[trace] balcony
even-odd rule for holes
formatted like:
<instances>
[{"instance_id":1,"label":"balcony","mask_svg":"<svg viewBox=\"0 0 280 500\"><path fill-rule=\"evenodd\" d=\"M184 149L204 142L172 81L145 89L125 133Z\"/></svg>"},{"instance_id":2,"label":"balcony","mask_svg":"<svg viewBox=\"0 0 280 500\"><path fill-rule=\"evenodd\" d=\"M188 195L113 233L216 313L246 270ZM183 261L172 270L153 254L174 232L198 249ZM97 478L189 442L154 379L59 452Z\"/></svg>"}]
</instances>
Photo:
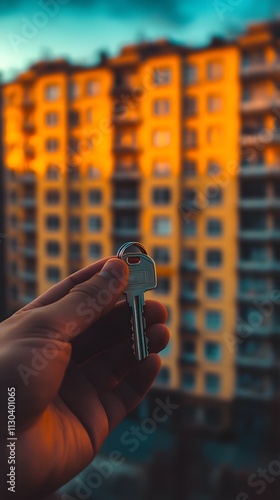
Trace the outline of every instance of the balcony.
<instances>
[{"instance_id":1,"label":"balcony","mask_svg":"<svg viewBox=\"0 0 280 500\"><path fill-rule=\"evenodd\" d=\"M24 172L20 178L20 182L23 184L34 184L36 180L36 176L35 172L26 172L25 174Z\"/></svg>"},{"instance_id":2,"label":"balcony","mask_svg":"<svg viewBox=\"0 0 280 500\"><path fill-rule=\"evenodd\" d=\"M35 151L33 147L31 146L26 146L25 149L25 154L29 159L33 159L35 156Z\"/></svg>"},{"instance_id":3,"label":"balcony","mask_svg":"<svg viewBox=\"0 0 280 500\"><path fill-rule=\"evenodd\" d=\"M266 198L241 198L239 202L239 208L242 210L256 210L258 211L263 209L264 210L278 210L280 207L280 199L274 198L264 197Z\"/></svg>"},{"instance_id":4,"label":"balcony","mask_svg":"<svg viewBox=\"0 0 280 500\"><path fill-rule=\"evenodd\" d=\"M258 390L253 388L237 388L236 391L236 396L240 398L252 399L257 400L265 401L273 399L274 395L274 391L273 391L272 387L265 388L261 390Z\"/></svg>"},{"instance_id":5,"label":"balcony","mask_svg":"<svg viewBox=\"0 0 280 500\"><path fill-rule=\"evenodd\" d=\"M22 207L27 208L35 208L36 206L36 199L34 195L34 197L28 196L29 197L22 198L21 203Z\"/></svg>"},{"instance_id":6,"label":"balcony","mask_svg":"<svg viewBox=\"0 0 280 500\"><path fill-rule=\"evenodd\" d=\"M25 108L31 109L30 108L34 107L35 103L35 101L29 97L25 97L22 102L22 106Z\"/></svg>"},{"instance_id":7,"label":"balcony","mask_svg":"<svg viewBox=\"0 0 280 500\"><path fill-rule=\"evenodd\" d=\"M28 134L31 134L35 133L35 125L33 123L29 122L24 122L22 127L23 131L24 132Z\"/></svg>"},{"instance_id":8,"label":"balcony","mask_svg":"<svg viewBox=\"0 0 280 500\"><path fill-rule=\"evenodd\" d=\"M239 231L239 237L241 240L248 241L263 241L267 240L274 241L280 241L280 229L278 230L260 229L256 229L254 230L243 230Z\"/></svg>"},{"instance_id":9,"label":"balcony","mask_svg":"<svg viewBox=\"0 0 280 500\"><path fill-rule=\"evenodd\" d=\"M142 124L142 120L140 117L136 116L130 116L126 113L122 113L124 114L116 115L115 115L112 122L114 126L135 126L140 124L141 122Z\"/></svg>"},{"instance_id":10,"label":"balcony","mask_svg":"<svg viewBox=\"0 0 280 500\"><path fill-rule=\"evenodd\" d=\"M192 272L199 272L199 268L197 263L195 262L182 262L180 267L181 271Z\"/></svg>"},{"instance_id":11,"label":"balcony","mask_svg":"<svg viewBox=\"0 0 280 500\"><path fill-rule=\"evenodd\" d=\"M113 147L113 152L116 153L128 154L139 153L140 151L139 146L138 146L134 143L129 144L115 143Z\"/></svg>"},{"instance_id":12,"label":"balcony","mask_svg":"<svg viewBox=\"0 0 280 500\"><path fill-rule=\"evenodd\" d=\"M195 364L198 362L197 357L195 353L187 352L182 352L179 359L182 364L186 364L190 365L191 364Z\"/></svg>"},{"instance_id":13,"label":"balcony","mask_svg":"<svg viewBox=\"0 0 280 500\"><path fill-rule=\"evenodd\" d=\"M271 144L278 144L280 141L280 132L278 129L272 130L274 129L256 129L256 131L248 133L246 132L241 133L240 142L242 146L263 146ZM280 100L278 104L280 106Z\"/></svg>"},{"instance_id":14,"label":"balcony","mask_svg":"<svg viewBox=\"0 0 280 500\"><path fill-rule=\"evenodd\" d=\"M272 354L268 354L264 352L265 353L260 353L256 356L250 356L242 354L238 354L236 358L236 362L238 366L243 367L250 368L248 367L259 369L257 368L261 369L276 368L277 362L276 364L275 358Z\"/></svg>"},{"instance_id":15,"label":"balcony","mask_svg":"<svg viewBox=\"0 0 280 500\"><path fill-rule=\"evenodd\" d=\"M278 61L271 63L273 62L261 61L263 62L253 63L246 65L242 66L240 71L241 77L245 79L254 78L261 78L266 77L269 75L275 75L279 74L280 70L280 62Z\"/></svg>"},{"instance_id":16,"label":"balcony","mask_svg":"<svg viewBox=\"0 0 280 500\"><path fill-rule=\"evenodd\" d=\"M113 209L124 210L132 210L139 209L141 208L141 204L139 200L135 199L114 199L111 205Z\"/></svg>"},{"instance_id":17,"label":"balcony","mask_svg":"<svg viewBox=\"0 0 280 500\"><path fill-rule=\"evenodd\" d=\"M280 103L280 97L277 93L276 95L270 95L259 97L253 97L249 100L241 101L240 109L243 114L254 114L263 113L274 108L278 108Z\"/></svg>"},{"instance_id":18,"label":"balcony","mask_svg":"<svg viewBox=\"0 0 280 500\"><path fill-rule=\"evenodd\" d=\"M259 292L255 290L251 290L249 291L240 291L237 293L237 297L240 302L247 302L251 303L253 301L267 301L271 300L271 292L267 291L261 292Z\"/></svg>"},{"instance_id":19,"label":"balcony","mask_svg":"<svg viewBox=\"0 0 280 500\"><path fill-rule=\"evenodd\" d=\"M248 165L241 165L239 173L241 177L245 178L264 177L274 177L280 176L280 168L279 166L275 166L257 165L250 164Z\"/></svg>"},{"instance_id":20,"label":"balcony","mask_svg":"<svg viewBox=\"0 0 280 500\"><path fill-rule=\"evenodd\" d=\"M24 257L28 257L28 258L32 257L36 257L37 254L35 246L26 246L21 249L21 252Z\"/></svg>"},{"instance_id":21,"label":"balcony","mask_svg":"<svg viewBox=\"0 0 280 500\"><path fill-rule=\"evenodd\" d=\"M35 232L36 230L36 224L35 220L25 220L21 225L21 227L22 231L27 232Z\"/></svg>"},{"instance_id":22,"label":"balcony","mask_svg":"<svg viewBox=\"0 0 280 500\"><path fill-rule=\"evenodd\" d=\"M277 329L273 324L266 322L265 324L265 321L262 325L256 326L250 326L250 325L247 319L245 319L245 324L243 329L243 327L239 330L238 327L236 333L239 337L239 335L246 340L247 335L249 339L252 335L262 337L269 337L275 334L277 334ZM246 335L246 337L243 336Z\"/></svg>"},{"instance_id":23,"label":"balcony","mask_svg":"<svg viewBox=\"0 0 280 500\"><path fill-rule=\"evenodd\" d=\"M27 270L20 272L20 278L25 281L28 282L36 282L37 278L35 271Z\"/></svg>"},{"instance_id":24,"label":"balcony","mask_svg":"<svg viewBox=\"0 0 280 500\"><path fill-rule=\"evenodd\" d=\"M119 97L123 95L131 95L132 97L133 92L133 88L131 84L127 82L122 82L124 83L118 83L114 85L111 92L112 96L117 97Z\"/></svg>"},{"instance_id":25,"label":"balcony","mask_svg":"<svg viewBox=\"0 0 280 500\"><path fill-rule=\"evenodd\" d=\"M196 302L200 299L198 299L197 292L187 291L185 291L181 293L180 298L182 302Z\"/></svg>"},{"instance_id":26,"label":"balcony","mask_svg":"<svg viewBox=\"0 0 280 500\"><path fill-rule=\"evenodd\" d=\"M280 262L274 260L266 261L243 260L242 260L243 259L239 260L238 267L239 271L252 272L264 273L271 272L280 272Z\"/></svg>"},{"instance_id":27,"label":"balcony","mask_svg":"<svg viewBox=\"0 0 280 500\"><path fill-rule=\"evenodd\" d=\"M133 165L129 167L120 165L116 165L114 172L113 170L112 179L114 181L123 182L127 180L129 181L133 180L137 181L141 180L141 173L137 165Z\"/></svg>"},{"instance_id":28,"label":"balcony","mask_svg":"<svg viewBox=\"0 0 280 500\"><path fill-rule=\"evenodd\" d=\"M115 227L112 232L112 236L118 238L128 237L129 238L141 239L140 230L140 229L133 227Z\"/></svg>"}]
</instances>

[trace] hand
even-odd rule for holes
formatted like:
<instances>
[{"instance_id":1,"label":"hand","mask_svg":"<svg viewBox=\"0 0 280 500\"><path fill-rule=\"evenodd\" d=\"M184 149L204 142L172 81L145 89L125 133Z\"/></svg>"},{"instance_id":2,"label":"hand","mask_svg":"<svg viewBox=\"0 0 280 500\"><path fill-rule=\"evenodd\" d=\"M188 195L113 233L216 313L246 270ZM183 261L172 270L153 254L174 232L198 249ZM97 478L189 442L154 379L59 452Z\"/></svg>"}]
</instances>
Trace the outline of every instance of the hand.
<instances>
[{"instance_id":1,"label":"hand","mask_svg":"<svg viewBox=\"0 0 280 500\"><path fill-rule=\"evenodd\" d=\"M7 408L2 403L7 400L7 387L16 387L16 434L18 438L16 449L17 498L30 500L40 498L56 490L80 472L91 462L111 430L132 410L139 404L152 384L160 368L160 357L156 354L151 354L142 362L137 362L132 353L129 309L125 301L117 302L126 287L128 276L128 267L122 260L114 259L104 259L72 275L49 290L33 302L19 311L0 325L0 395L2 408L0 416L1 431L7 434ZM150 353L156 353L165 347L169 339L168 330L164 324L167 316L165 307L154 301L147 301L145 307ZM7 462L5 442L0 454ZM5 484L5 493L0 490L1 498L5 498L7 488Z\"/></svg>"}]
</instances>

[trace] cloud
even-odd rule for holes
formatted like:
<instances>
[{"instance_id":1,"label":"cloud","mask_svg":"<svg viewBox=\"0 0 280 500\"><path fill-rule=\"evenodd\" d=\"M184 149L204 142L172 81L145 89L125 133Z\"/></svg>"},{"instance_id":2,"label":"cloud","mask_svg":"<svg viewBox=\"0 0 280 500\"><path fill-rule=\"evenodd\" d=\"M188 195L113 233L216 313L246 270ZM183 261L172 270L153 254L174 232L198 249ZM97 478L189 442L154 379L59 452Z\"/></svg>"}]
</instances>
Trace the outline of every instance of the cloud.
<instances>
[{"instance_id":1,"label":"cloud","mask_svg":"<svg viewBox=\"0 0 280 500\"><path fill-rule=\"evenodd\" d=\"M162 0L132 0L119 0L116 2L112 2L104 0L71 0L63 6L68 10L77 9L81 11L86 9L90 10L89 14L96 11L124 19L145 18L149 19L153 18L155 22L164 22L175 25L183 25L189 21L190 17L187 11L189 5L196 5L196 0ZM0 5L0 14L12 14L17 15L22 9L37 10L43 0L31 2L24 0L15 0L12 2L8 0L1 0Z\"/></svg>"}]
</instances>

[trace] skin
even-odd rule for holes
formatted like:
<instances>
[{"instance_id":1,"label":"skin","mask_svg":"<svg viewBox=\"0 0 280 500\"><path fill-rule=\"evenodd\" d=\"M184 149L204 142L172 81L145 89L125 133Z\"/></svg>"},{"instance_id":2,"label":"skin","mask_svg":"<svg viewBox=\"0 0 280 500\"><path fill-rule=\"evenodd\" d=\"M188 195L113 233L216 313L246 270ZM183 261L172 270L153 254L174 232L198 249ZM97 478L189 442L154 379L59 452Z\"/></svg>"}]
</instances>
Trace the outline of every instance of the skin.
<instances>
[{"instance_id":1,"label":"skin","mask_svg":"<svg viewBox=\"0 0 280 500\"><path fill-rule=\"evenodd\" d=\"M157 353L167 345L170 333L164 324L168 315L164 306L154 301L146 301L145 310L150 356L140 363L134 358L131 347L130 314L126 302L119 300L127 284L128 267L121 259L112 258L102 270L108 259L103 259L65 279L27 306L20 310L0 325L0 429L3 439L0 450L0 470L7 472L7 393L8 387L16 387L16 498L29 500L42 498L56 491L79 473L91 462L110 432L141 402L152 384L160 368L160 359ZM0 484L0 498L7 498L7 484ZM22 376L23 366L30 370Z\"/></svg>"}]
</instances>

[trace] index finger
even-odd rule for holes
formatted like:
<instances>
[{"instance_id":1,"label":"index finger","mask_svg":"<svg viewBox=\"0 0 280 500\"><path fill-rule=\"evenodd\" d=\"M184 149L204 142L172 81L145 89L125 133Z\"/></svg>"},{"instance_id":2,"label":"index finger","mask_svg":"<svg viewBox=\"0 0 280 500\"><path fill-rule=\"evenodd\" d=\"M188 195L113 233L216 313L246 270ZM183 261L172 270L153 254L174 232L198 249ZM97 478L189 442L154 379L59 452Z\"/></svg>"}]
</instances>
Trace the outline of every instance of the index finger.
<instances>
[{"instance_id":1,"label":"index finger","mask_svg":"<svg viewBox=\"0 0 280 500\"><path fill-rule=\"evenodd\" d=\"M49 289L44 293L38 297L33 301L16 312L15 315L25 311L49 305L59 300L68 294L73 287L88 280L88 279L99 272L107 261L113 257L108 257L103 259L99 260L92 264L70 275Z\"/></svg>"}]
</instances>

